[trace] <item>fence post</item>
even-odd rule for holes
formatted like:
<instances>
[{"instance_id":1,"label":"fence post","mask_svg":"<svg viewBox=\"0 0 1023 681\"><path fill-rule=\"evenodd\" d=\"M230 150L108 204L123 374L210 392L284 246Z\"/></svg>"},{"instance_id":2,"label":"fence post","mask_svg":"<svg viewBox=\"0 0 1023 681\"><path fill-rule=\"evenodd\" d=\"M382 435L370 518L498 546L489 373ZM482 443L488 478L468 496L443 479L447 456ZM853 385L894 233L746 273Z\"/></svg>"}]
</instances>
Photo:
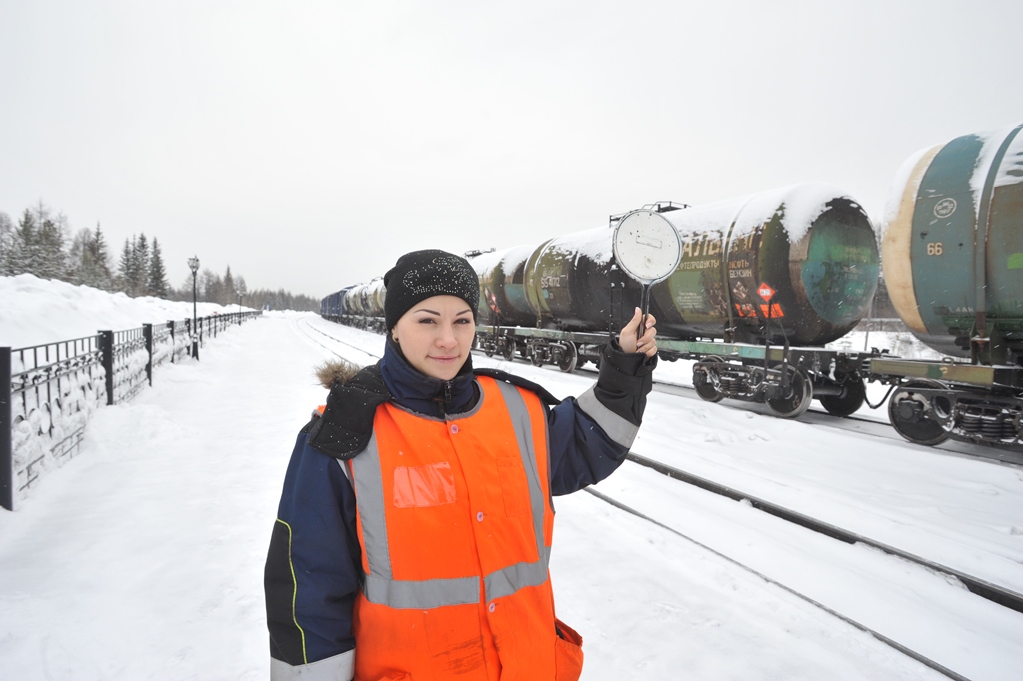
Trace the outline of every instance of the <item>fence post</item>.
<instances>
[{"instance_id":1,"label":"fence post","mask_svg":"<svg viewBox=\"0 0 1023 681\"><path fill-rule=\"evenodd\" d=\"M114 364L113 360L114 332L111 330L101 331L99 332L99 337L101 352L102 364L105 370L106 376L107 402L108 406L114 405Z\"/></svg>"},{"instance_id":2,"label":"fence post","mask_svg":"<svg viewBox=\"0 0 1023 681\"><path fill-rule=\"evenodd\" d=\"M12 440L12 378L11 347L0 347L0 505L10 511L14 510L13 498L14 484Z\"/></svg>"},{"instance_id":3,"label":"fence post","mask_svg":"<svg viewBox=\"0 0 1023 681\"><path fill-rule=\"evenodd\" d=\"M175 339L175 321L171 319L168 323L170 332L171 342L171 363L175 363L176 348Z\"/></svg>"},{"instance_id":4,"label":"fence post","mask_svg":"<svg viewBox=\"0 0 1023 681\"><path fill-rule=\"evenodd\" d=\"M153 357L154 350L153 343L153 325L143 323L143 331L148 357L146 371L149 386L152 387Z\"/></svg>"}]
</instances>

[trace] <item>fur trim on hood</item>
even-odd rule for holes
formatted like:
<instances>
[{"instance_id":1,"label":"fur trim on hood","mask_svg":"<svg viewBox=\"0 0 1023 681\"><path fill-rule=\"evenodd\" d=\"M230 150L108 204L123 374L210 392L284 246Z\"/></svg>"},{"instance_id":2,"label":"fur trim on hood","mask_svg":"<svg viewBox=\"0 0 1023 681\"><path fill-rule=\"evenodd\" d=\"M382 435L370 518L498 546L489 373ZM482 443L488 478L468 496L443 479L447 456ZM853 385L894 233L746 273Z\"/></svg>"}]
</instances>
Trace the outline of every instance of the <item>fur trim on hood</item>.
<instances>
[{"instance_id":1,"label":"fur trim on hood","mask_svg":"<svg viewBox=\"0 0 1023 681\"><path fill-rule=\"evenodd\" d=\"M329 390L336 384L343 385L349 382L362 368L357 365L352 363L344 359L337 359L335 360L328 360L315 368L315 374L323 387Z\"/></svg>"}]
</instances>

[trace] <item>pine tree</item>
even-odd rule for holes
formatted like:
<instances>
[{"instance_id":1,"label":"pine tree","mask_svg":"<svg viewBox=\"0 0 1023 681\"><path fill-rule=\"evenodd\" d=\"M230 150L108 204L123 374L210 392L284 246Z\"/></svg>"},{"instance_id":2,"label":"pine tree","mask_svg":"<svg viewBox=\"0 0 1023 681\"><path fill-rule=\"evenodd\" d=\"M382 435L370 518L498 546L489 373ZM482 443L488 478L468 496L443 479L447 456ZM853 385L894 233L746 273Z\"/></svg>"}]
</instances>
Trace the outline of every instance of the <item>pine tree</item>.
<instances>
[{"instance_id":1,"label":"pine tree","mask_svg":"<svg viewBox=\"0 0 1023 681\"><path fill-rule=\"evenodd\" d=\"M114 290L114 278L110 268L110 257L106 242L100 227L100 223L97 222L95 232L90 244L91 260L95 268L95 281L94 285L98 288L105 290Z\"/></svg>"},{"instance_id":2,"label":"pine tree","mask_svg":"<svg viewBox=\"0 0 1023 681\"><path fill-rule=\"evenodd\" d=\"M133 276L133 263L132 250L130 242L126 237L119 262L117 276L117 289L131 296L131 284Z\"/></svg>"},{"instance_id":3,"label":"pine tree","mask_svg":"<svg viewBox=\"0 0 1023 681\"><path fill-rule=\"evenodd\" d=\"M208 268L201 271L199 278L199 289L201 292L201 299L208 302L218 302L220 298L223 287L221 277Z\"/></svg>"},{"instance_id":4,"label":"pine tree","mask_svg":"<svg viewBox=\"0 0 1023 681\"><path fill-rule=\"evenodd\" d=\"M230 266L228 264L223 281L221 295L218 302L223 305L230 305L234 300L236 295L234 279L232 275Z\"/></svg>"},{"instance_id":5,"label":"pine tree","mask_svg":"<svg viewBox=\"0 0 1023 681\"><path fill-rule=\"evenodd\" d=\"M89 252L92 235L90 230L83 228L72 238L67 260L70 273L70 282L78 285L87 285L90 253Z\"/></svg>"},{"instance_id":6,"label":"pine tree","mask_svg":"<svg viewBox=\"0 0 1023 681\"><path fill-rule=\"evenodd\" d=\"M54 220L49 217L45 217L36 234L37 238L35 252L37 257L34 274L44 279L65 280L67 275L67 269L64 236L62 230Z\"/></svg>"},{"instance_id":7,"label":"pine tree","mask_svg":"<svg viewBox=\"0 0 1023 681\"><path fill-rule=\"evenodd\" d=\"M105 243L98 224L96 230L92 231L86 228L81 229L75 236L72 242L68 257L69 280L76 284L88 286L102 290L113 290L113 285Z\"/></svg>"},{"instance_id":8,"label":"pine tree","mask_svg":"<svg viewBox=\"0 0 1023 681\"><path fill-rule=\"evenodd\" d=\"M11 275L26 273L35 274L38 259L36 255L37 247L37 227L35 219L30 211L26 209L14 232L14 237L10 252L8 269Z\"/></svg>"},{"instance_id":9,"label":"pine tree","mask_svg":"<svg viewBox=\"0 0 1023 681\"><path fill-rule=\"evenodd\" d=\"M133 270L135 275L134 283L135 295L146 295L150 262L150 258L148 242L144 232L134 242L133 254L134 258Z\"/></svg>"},{"instance_id":10,"label":"pine tree","mask_svg":"<svg viewBox=\"0 0 1023 681\"><path fill-rule=\"evenodd\" d=\"M8 276L10 273L10 265L11 253L14 243L14 224L10 217L5 212L0 212L0 276Z\"/></svg>"},{"instance_id":11,"label":"pine tree","mask_svg":"<svg viewBox=\"0 0 1023 681\"><path fill-rule=\"evenodd\" d=\"M148 241L143 233L137 237L133 236L131 240L126 239L122 252L118 268L118 279L120 283L120 289L130 296L135 297L147 294L150 260Z\"/></svg>"},{"instance_id":12,"label":"pine tree","mask_svg":"<svg viewBox=\"0 0 1023 681\"><path fill-rule=\"evenodd\" d=\"M152 247L152 252L150 257L148 277L146 288L148 295L160 298L166 298L168 294L169 285L166 279L166 274L158 241L154 236Z\"/></svg>"}]
</instances>

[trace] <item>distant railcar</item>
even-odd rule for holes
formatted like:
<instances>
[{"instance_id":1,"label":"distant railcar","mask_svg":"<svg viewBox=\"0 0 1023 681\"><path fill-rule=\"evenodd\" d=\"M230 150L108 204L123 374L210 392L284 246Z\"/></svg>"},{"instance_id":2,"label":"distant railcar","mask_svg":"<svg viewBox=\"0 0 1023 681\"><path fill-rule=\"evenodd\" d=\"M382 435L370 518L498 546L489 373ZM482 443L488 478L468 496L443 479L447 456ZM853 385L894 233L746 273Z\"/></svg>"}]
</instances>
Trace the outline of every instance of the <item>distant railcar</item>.
<instances>
[{"instance_id":1,"label":"distant railcar","mask_svg":"<svg viewBox=\"0 0 1023 681\"><path fill-rule=\"evenodd\" d=\"M526 326L535 325L537 318L526 297L524 281L524 271L526 262L533 250L531 246L518 246L511 248L479 254L468 254L471 263L480 279L480 300L478 310L478 321L483 324L517 326Z\"/></svg>"}]
</instances>

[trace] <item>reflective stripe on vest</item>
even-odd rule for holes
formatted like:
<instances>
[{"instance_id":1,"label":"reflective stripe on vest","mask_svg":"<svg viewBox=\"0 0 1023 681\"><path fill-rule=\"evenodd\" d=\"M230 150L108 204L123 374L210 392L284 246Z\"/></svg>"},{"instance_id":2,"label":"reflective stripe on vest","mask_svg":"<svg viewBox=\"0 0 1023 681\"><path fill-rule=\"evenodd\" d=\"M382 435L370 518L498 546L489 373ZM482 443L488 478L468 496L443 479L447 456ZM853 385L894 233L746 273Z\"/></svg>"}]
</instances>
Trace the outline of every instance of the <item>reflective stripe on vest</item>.
<instances>
[{"instance_id":1,"label":"reflective stripe on vest","mask_svg":"<svg viewBox=\"0 0 1023 681\"><path fill-rule=\"evenodd\" d=\"M375 432L364 451L350 460L359 506L363 541L369 572L365 577L362 594L369 602L400 609L430 609L444 606L478 603L480 599L479 577L418 580L400 580L393 577L386 520L386 505L377 438ZM547 582L550 551L544 540L545 499L537 468L537 459L533 444L533 430L530 414L523 397L516 387L494 379L480 378L481 384L485 381L499 390L511 418L523 467L526 473L533 527L539 559L534 562L519 562L484 575L484 598L488 600L513 594L524 587L537 586ZM489 391L484 387L484 400Z\"/></svg>"}]
</instances>

